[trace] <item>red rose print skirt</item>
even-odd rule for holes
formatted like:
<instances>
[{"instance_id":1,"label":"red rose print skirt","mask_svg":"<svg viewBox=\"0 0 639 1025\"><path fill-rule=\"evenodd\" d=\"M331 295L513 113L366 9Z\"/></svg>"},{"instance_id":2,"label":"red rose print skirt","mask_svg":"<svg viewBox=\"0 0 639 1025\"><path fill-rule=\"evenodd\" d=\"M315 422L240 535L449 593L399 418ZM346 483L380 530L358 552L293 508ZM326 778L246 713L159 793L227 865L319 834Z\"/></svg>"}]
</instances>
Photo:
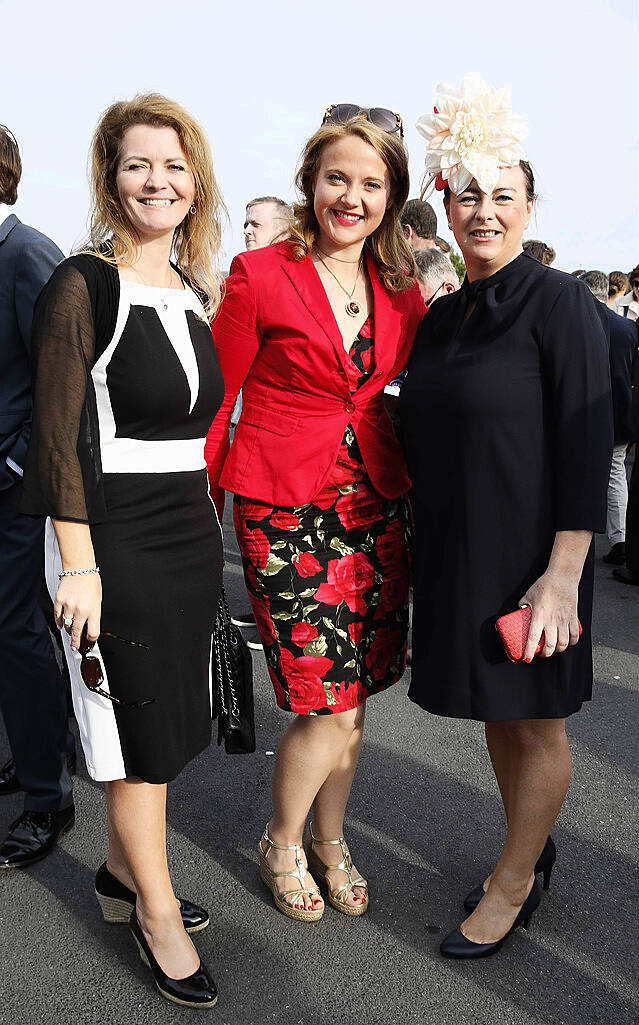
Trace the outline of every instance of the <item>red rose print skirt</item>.
<instances>
[{"instance_id":1,"label":"red rose print skirt","mask_svg":"<svg viewBox=\"0 0 639 1025\"><path fill-rule=\"evenodd\" d=\"M408 627L408 512L406 499L384 500L376 494L366 474L353 432L349 425L332 478L313 502L297 507L272 507L244 497L235 497L234 520L247 586L279 707L301 714L331 714L354 708L375 693L393 685L404 673Z\"/></svg>"}]
</instances>

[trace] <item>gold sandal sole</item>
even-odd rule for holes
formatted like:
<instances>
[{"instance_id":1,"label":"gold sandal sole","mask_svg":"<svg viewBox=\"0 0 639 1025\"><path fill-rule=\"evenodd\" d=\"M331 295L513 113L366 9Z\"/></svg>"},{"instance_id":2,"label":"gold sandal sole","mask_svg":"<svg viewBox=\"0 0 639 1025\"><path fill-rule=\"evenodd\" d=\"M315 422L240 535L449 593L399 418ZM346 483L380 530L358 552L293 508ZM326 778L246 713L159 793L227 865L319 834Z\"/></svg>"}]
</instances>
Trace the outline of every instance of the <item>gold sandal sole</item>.
<instances>
[{"instance_id":1,"label":"gold sandal sole","mask_svg":"<svg viewBox=\"0 0 639 1025\"><path fill-rule=\"evenodd\" d=\"M312 848L312 844L307 839L307 848L306 853L309 870L314 877L318 879L320 885L323 883L326 889L327 898L332 907L341 913L351 917L360 917L368 911L370 905L370 901L367 897L366 903L359 907L351 906L346 904L338 898L334 897L332 893L326 877L327 868Z\"/></svg>"},{"instance_id":2,"label":"gold sandal sole","mask_svg":"<svg viewBox=\"0 0 639 1025\"><path fill-rule=\"evenodd\" d=\"M308 922L312 922L319 921L323 915L324 911L324 907L316 910L305 910L295 908L279 895L276 882L273 878L268 865L264 863L263 856L260 851L260 869L261 879L270 891L273 897L276 908L287 917L295 921Z\"/></svg>"}]
</instances>

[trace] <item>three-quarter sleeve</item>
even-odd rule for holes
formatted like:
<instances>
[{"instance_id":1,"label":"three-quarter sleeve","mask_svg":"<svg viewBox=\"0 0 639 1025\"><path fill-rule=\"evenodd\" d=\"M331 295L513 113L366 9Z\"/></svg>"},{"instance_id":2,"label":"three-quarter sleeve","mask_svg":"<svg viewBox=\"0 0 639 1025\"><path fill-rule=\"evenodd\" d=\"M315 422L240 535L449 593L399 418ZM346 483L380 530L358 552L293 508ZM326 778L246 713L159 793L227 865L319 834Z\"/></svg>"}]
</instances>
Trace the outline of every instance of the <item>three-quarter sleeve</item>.
<instances>
[{"instance_id":1,"label":"three-quarter sleeve","mask_svg":"<svg viewBox=\"0 0 639 1025\"><path fill-rule=\"evenodd\" d=\"M246 265L240 256L233 260L230 273L225 283L225 295L218 313L212 323L213 338L225 386L225 397L207 435L205 446L205 455L213 497L219 512L223 512L224 494L218 483L229 448L229 431L231 415L238 395L247 377L261 345L261 333L259 329L255 291Z\"/></svg>"},{"instance_id":2,"label":"three-quarter sleeve","mask_svg":"<svg viewBox=\"0 0 639 1025\"><path fill-rule=\"evenodd\" d=\"M607 490L613 446L613 417L609 362L609 343L606 329L595 299L580 282L568 282L554 302L544 326L541 343L543 372L549 389L554 433L554 453L556 530L589 530L602 533L606 527Z\"/></svg>"},{"instance_id":3,"label":"three-quarter sleeve","mask_svg":"<svg viewBox=\"0 0 639 1025\"><path fill-rule=\"evenodd\" d=\"M32 435L26 461L22 510L28 514L86 523L92 521L92 508L91 482L96 477L95 466L82 465L80 450L86 457L99 459L99 447L91 437L92 430L87 383L94 357L95 333L90 297L85 278L69 260L57 268L39 298L34 313L31 340L34 363L34 410Z\"/></svg>"}]
</instances>

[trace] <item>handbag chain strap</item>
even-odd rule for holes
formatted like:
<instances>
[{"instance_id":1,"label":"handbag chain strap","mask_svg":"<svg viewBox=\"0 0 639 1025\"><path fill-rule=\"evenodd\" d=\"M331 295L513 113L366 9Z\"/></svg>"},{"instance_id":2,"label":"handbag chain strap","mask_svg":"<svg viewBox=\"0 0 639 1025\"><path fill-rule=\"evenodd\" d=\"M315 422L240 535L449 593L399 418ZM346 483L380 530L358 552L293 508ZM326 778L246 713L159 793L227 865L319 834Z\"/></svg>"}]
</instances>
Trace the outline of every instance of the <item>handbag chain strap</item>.
<instances>
[{"instance_id":1,"label":"handbag chain strap","mask_svg":"<svg viewBox=\"0 0 639 1025\"><path fill-rule=\"evenodd\" d=\"M222 659L225 667L231 698L231 713L239 718L236 689L234 685L230 654L228 643L228 630L230 626L230 613L224 587L222 586L215 633L215 648L220 695L220 701L223 715L227 715L228 711L225 701L224 687L221 677Z\"/></svg>"}]
</instances>

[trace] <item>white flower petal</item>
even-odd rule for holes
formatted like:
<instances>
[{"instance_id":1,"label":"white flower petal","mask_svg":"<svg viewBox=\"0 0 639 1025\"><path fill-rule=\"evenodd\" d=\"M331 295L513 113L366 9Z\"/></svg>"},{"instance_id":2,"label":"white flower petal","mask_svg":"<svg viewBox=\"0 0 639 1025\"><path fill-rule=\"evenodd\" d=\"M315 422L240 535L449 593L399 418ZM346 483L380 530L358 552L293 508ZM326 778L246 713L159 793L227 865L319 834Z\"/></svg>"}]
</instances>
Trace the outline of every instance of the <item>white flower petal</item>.
<instances>
[{"instance_id":1,"label":"white flower petal","mask_svg":"<svg viewBox=\"0 0 639 1025\"><path fill-rule=\"evenodd\" d=\"M417 121L415 126L420 133L426 137L430 137L433 128L431 119L429 115L423 114Z\"/></svg>"},{"instance_id":2,"label":"white flower petal","mask_svg":"<svg viewBox=\"0 0 639 1025\"><path fill-rule=\"evenodd\" d=\"M450 187L455 193L466 187L475 177L483 190L495 188L501 166L513 166L526 156L521 143L528 133L527 122L512 111L509 87L494 88L486 83L481 74L473 72L465 75L460 90L443 82L437 86L435 100L436 113L422 116L415 125L428 142L427 146L426 167L432 169L440 166L449 176Z\"/></svg>"},{"instance_id":3,"label":"white flower petal","mask_svg":"<svg viewBox=\"0 0 639 1025\"><path fill-rule=\"evenodd\" d=\"M473 176L462 165L458 165L451 170L448 180L448 184L452 192L458 195L471 184Z\"/></svg>"},{"instance_id":4,"label":"white flower petal","mask_svg":"<svg viewBox=\"0 0 639 1025\"><path fill-rule=\"evenodd\" d=\"M425 155L425 165L426 169L435 171L440 169L441 165L441 157L440 153L435 153L427 151Z\"/></svg>"}]
</instances>

